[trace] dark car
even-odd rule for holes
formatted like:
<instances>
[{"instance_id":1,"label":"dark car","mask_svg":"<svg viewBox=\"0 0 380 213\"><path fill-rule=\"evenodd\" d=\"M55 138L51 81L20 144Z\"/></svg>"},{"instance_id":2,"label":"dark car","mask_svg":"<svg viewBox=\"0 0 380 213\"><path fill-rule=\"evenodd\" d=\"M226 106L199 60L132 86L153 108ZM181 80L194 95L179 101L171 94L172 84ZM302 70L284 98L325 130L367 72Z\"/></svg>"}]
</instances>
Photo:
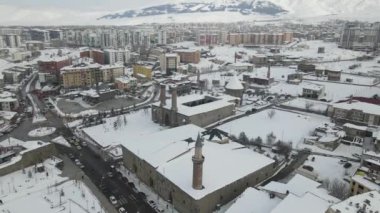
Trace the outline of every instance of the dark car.
<instances>
[{"instance_id":1,"label":"dark car","mask_svg":"<svg viewBox=\"0 0 380 213\"><path fill-rule=\"evenodd\" d=\"M346 168L346 169L351 167L352 165L352 164L348 162L346 163L345 163L343 167Z\"/></svg>"}]
</instances>

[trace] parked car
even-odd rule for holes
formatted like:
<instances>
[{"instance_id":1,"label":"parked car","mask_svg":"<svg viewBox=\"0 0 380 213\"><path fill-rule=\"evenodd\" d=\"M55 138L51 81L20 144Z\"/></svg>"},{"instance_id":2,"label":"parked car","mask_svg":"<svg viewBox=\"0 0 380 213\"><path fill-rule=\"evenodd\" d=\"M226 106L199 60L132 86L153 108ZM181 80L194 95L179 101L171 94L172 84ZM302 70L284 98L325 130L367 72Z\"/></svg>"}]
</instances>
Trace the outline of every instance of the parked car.
<instances>
[{"instance_id":1,"label":"parked car","mask_svg":"<svg viewBox=\"0 0 380 213\"><path fill-rule=\"evenodd\" d=\"M76 146L77 150L81 150L82 148L82 147L78 145Z\"/></svg>"},{"instance_id":2,"label":"parked car","mask_svg":"<svg viewBox=\"0 0 380 213\"><path fill-rule=\"evenodd\" d=\"M119 209L119 213L126 213L127 212L124 207L120 207Z\"/></svg>"},{"instance_id":3,"label":"parked car","mask_svg":"<svg viewBox=\"0 0 380 213\"><path fill-rule=\"evenodd\" d=\"M71 153L69 153L68 156L70 159L74 159L76 157Z\"/></svg>"},{"instance_id":4,"label":"parked car","mask_svg":"<svg viewBox=\"0 0 380 213\"><path fill-rule=\"evenodd\" d=\"M148 203L151 207L155 208L157 206L155 202L153 200L149 200Z\"/></svg>"},{"instance_id":5,"label":"parked car","mask_svg":"<svg viewBox=\"0 0 380 213\"><path fill-rule=\"evenodd\" d=\"M111 195L109 198L112 204L115 205L117 204L117 200L116 200L115 196Z\"/></svg>"},{"instance_id":6,"label":"parked car","mask_svg":"<svg viewBox=\"0 0 380 213\"><path fill-rule=\"evenodd\" d=\"M339 162L341 164L347 163L349 161L341 159Z\"/></svg>"},{"instance_id":7,"label":"parked car","mask_svg":"<svg viewBox=\"0 0 380 213\"><path fill-rule=\"evenodd\" d=\"M343 167L346 168L346 169L351 167L352 165L352 164L348 162L344 164Z\"/></svg>"},{"instance_id":8,"label":"parked car","mask_svg":"<svg viewBox=\"0 0 380 213\"><path fill-rule=\"evenodd\" d=\"M153 208L155 209L154 210L159 213L161 213L165 211L157 206Z\"/></svg>"},{"instance_id":9,"label":"parked car","mask_svg":"<svg viewBox=\"0 0 380 213\"><path fill-rule=\"evenodd\" d=\"M86 147L87 145L87 143L85 142L83 142L81 143L83 147Z\"/></svg>"},{"instance_id":10,"label":"parked car","mask_svg":"<svg viewBox=\"0 0 380 213\"><path fill-rule=\"evenodd\" d=\"M359 154L355 153L353 154L352 155L352 156L357 158L361 158L361 156Z\"/></svg>"},{"instance_id":11,"label":"parked car","mask_svg":"<svg viewBox=\"0 0 380 213\"><path fill-rule=\"evenodd\" d=\"M75 159L75 163L78 167L81 163L79 159Z\"/></svg>"},{"instance_id":12,"label":"parked car","mask_svg":"<svg viewBox=\"0 0 380 213\"><path fill-rule=\"evenodd\" d=\"M111 172L107 172L107 176L111 178L113 177L113 173Z\"/></svg>"}]
</instances>

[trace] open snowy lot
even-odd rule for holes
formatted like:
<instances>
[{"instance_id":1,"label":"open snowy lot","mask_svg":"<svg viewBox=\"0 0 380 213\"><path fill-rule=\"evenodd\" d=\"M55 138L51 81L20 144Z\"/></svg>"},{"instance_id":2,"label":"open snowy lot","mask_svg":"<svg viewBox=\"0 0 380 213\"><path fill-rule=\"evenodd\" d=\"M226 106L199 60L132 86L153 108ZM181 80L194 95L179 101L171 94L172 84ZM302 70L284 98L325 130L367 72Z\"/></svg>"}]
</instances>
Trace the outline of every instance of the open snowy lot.
<instances>
[{"instance_id":1,"label":"open snowy lot","mask_svg":"<svg viewBox=\"0 0 380 213\"><path fill-rule=\"evenodd\" d=\"M127 115L123 115L105 119L106 123L92 127L84 128L83 132L102 146L106 147L106 146L123 144L140 136L159 131L164 128L159 125L154 123L151 119L151 110L140 110L138 111Z\"/></svg>"},{"instance_id":2,"label":"open snowy lot","mask_svg":"<svg viewBox=\"0 0 380 213\"><path fill-rule=\"evenodd\" d=\"M312 59L316 59L318 61L327 61L346 60L353 59L366 54L363 52L355 51L338 48L337 43L330 42L326 42L319 40L312 40L310 41L302 41L298 44L290 48L284 50L282 53L283 54L294 57L300 57ZM325 53L318 53L318 47L325 47Z\"/></svg>"},{"instance_id":3,"label":"open snowy lot","mask_svg":"<svg viewBox=\"0 0 380 213\"><path fill-rule=\"evenodd\" d=\"M44 161L39 167L43 164L45 171L40 172L36 172L34 166L29 167L1 177L0 178L1 187L0 192L0 198L4 204L0 206L0 209L4 212L17 213L26 212L53 213L59 212L66 213L73 212L77 213L96 212L101 212L101 208L99 202L89 189L81 182L71 181L64 177L61 177L61 171L54 166L61 160L53 158Z\"/></svg>"},{"instance_id":4,"label":"open snowy lot","mask_svg":"<svg viewBox=\"0 0 380 213\"><path fill-rule=\"evenodd\" d=\"M314 170L312 171L318 174L318 178L321 180L327 179L327 178L331 180L331 181L335 179L341 180L345 177L348 177L353 174L359 166L359 163L353 162L349 162L353 165L350 168L346 169L343 167L344 163L340 163L340 159L339 158L329 157L314 155L310 155L304 165L312 166ZM314 157L314 161L310 160Z\"/></svg>"},{"instance_id":5,"label":"open snowy lot","mask_svg":"<svg viewBox=\"0 0 380 213\"><path fill-rule=\"evenodd\" d=\"M294 147L299 143L302 143L305 136L306 136L317 127L330 121L327 117L314 115L310 115L303 113L295 113L286 111L278 110L274 110L274 115L271 119L269 115L272 109L270 109L224 124L218 128L229 133L233 134L237 136L243 131L249 138L254 138L261 137L265 143L268 134L272 133L276 136L276 140L281 140L285 142L292 142ZM291 120L292 125L288 125Z\"/></svg>"}]
</instances>

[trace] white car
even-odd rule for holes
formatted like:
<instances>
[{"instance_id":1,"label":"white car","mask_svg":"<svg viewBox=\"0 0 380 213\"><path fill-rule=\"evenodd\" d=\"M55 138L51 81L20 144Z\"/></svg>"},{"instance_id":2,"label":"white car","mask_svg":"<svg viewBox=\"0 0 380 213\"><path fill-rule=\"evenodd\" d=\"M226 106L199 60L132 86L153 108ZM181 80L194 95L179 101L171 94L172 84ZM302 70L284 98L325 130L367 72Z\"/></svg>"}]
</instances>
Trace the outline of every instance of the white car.
<instances>
[{"instance_id":1,"label":"white car","mask_svg":"<svg viewBox=\"0 0 380 213\"><path fill-rule=\"evenodd\" d=\"M116 201L115 195L114 197L113 195L109 197L110 200L113 205L116 205L117 203L117 199Z\"/></svg>"},{"instance_id":2,"label":"white car","mask_svg":"<svg viewBox=\"0 0 380 213\"><path fill-rule=\"evenodd\" d=\"M81 163L79 159L75 159L75 163L77 166L81 165Z\"/></svg>"},{"instance_id":3,"label":"white car","mask_svg":"<svg viewBox=\"0 0 380 213\"><path fill-rule=\"evenodd\" d=\"M126 213L127 212L124 207L120 207L119 209L119 213Z\"/></svg>"}]
</instances>

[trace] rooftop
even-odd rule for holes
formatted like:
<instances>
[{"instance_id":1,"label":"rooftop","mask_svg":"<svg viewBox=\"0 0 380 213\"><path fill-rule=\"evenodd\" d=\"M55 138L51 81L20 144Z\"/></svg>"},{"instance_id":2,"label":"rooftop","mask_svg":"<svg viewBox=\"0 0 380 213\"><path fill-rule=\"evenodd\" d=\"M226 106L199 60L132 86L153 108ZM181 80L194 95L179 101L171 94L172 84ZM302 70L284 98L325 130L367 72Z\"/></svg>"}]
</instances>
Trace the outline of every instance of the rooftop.
<instances>
[{"instance_id":1,"label":"rooftop","mask_svg":"<svg viewBox=\"0 0 380 213\"><path fill-rule=\"evenodd\" d=\"M226 89L235 90L243 90L244 88L242 84L239 80L236 75L235 76L231 78L226 86Z\"/></svg>"},{"instance_id":2,"label":"rooftop","mask_svg":"<svg viewBox=\"0 0 380 213\"><path fill-rule=\"evenodd\" d=\"M339 210L342 213L357 213L360 207L361 208L366 210L362 212L371 212L378 213L380 209L380 192L376 191L371 191L365 193L353 196L341 202L330 207L330 209L334 210L335 211Z\"/></svg>"},{"instance_id":3,"label":"rooftop","mask_svg":"<svg viewBox=\"0 0 380 213\"><path fill-rule=\"evenodd\" d=\"M128 149L135 153L154 167L163 175L189 195L195 199L200 199L209 194L252 173L260 169L273 163L272 159L248 149L241 145L233 142L226 144L219 144L207 141L204 142L203 150L203 154L206 158L203 169L203 180L204 190L196 190L192 188L192 170L193 164L191 159L194 153L195 142L189 143L184 140L192 136L194 140L199 132L203 131L203 129L191 124L163 131L146 136L125 145ZM236 165L247 165L237 167Z\"/></svg>"},{"instance_id":4,"label":"rooftop","mask_svg":"<svg viewBox=\"0 0 380 213\"><path fill-rule=\"evenodd\" d=\"M186 116L192 116L197 114L204 113L225 107L233 105L235 105L236 104L232 102L236 100L236 98L228 95L221 95L215 96L204 94L190 94L192 95L180 96L179 96L177 101L178 113L179 113ZM213 101L211 101L203 104L199 104L194 106L190 106L189 103L196 101L204 100L205 99L209 99ZM167 109L171 109L171 99L170 99L166 101L166 105L164 107ZM157 102L152 105L159 107L157 106L160 106L160 102Z\"/></svg>"},{"instance_id":5,"label":"rooftop","mask_svg":"<svg viewBox=\"0 0 380 213\"><path fill-rule=\"evenodd\" d=\"M254 188L248 188L243 192L226 212L227 213L248 212L255 213L253 212L266 213L270 213L281 201L279 198L275 197L271 199L268 193L264 192L265 191L260 191Z\"/></svg>"},{"instance_id":6,"label":"rooftop","mask_svg":"<svg viewBox=\"0 0 380 213\"><path fill-rule=\"evenodd\" d=\"M323 213L327 210L329 206L328 202L315 195L311 193L306 193L306 194L301 197L300 197L290 194L278 205L270 212L273 213L283 213L292 212L297 213L301 212L316 213Z\"/></svg>"},{"instance_id":7,"label":"rooftop","mask_svg":"<svg viewBox=\"0 0 380 213\"><path fill-rule=\"evenodd\" d=\"M362 111L365 113L377 115L380 115L380 106L378 105L366 103L364 102L352 101L351 103L349 102L345 102L332 104L333 107L336 108L347 110L355 110Z\"/></svg>"}]
</instances>

